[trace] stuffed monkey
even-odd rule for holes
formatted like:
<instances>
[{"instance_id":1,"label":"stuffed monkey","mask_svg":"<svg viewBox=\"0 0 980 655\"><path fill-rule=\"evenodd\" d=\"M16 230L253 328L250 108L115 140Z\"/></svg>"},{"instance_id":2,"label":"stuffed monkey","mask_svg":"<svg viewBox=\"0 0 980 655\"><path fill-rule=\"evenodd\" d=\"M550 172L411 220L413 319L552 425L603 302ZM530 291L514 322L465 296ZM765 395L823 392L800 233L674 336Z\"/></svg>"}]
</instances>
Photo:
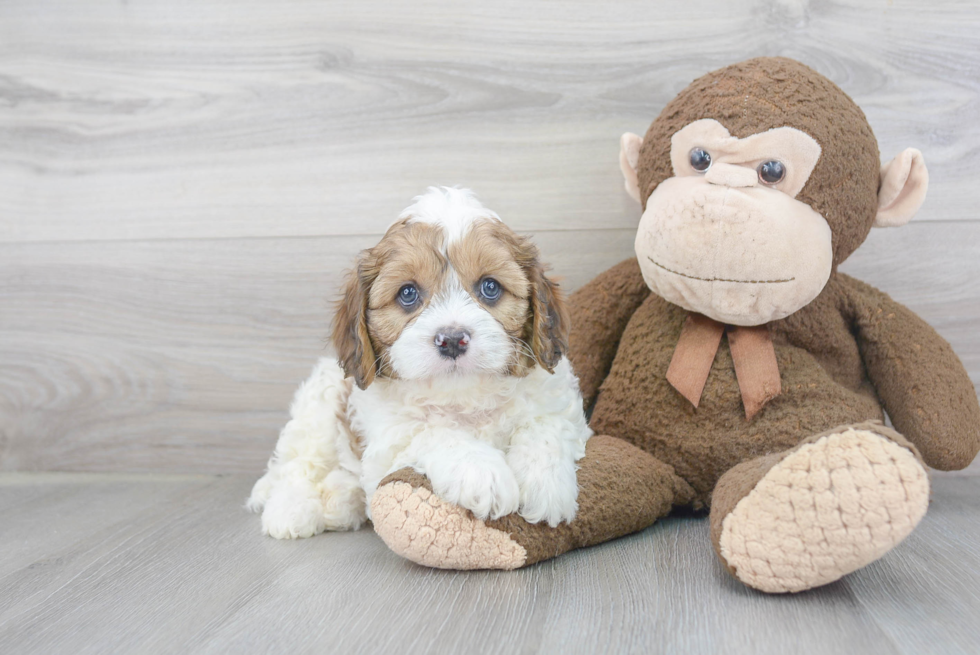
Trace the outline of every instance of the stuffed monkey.
<instances>
[{"instance_id":1,"label":"stuffed monkey","mask_svg":"<svg viewBox=\"0 0 980 655\"><path fill-rule=\"evenodd\" d=\"M376 530L395 552L425 565L447 568L517 568L644 528L679 506L709 509L711 540L724 567L741 582L765 592L794 592L826 584L881 557L910 533L926 512L929 496L927 466L944 470L966 468L980 448L980 408L971 380L948 344L918 316L876 289L836 270L864 241L872 227L903 226L923 203L929 178L920 152L909 148L882 167L875 137L862 111L839 87L806 66L785 58L758 58L718 70L696 80L667 105L643 137L624 134L620 159L627 190L643 207L632 258L599 275L572 296L569 357L578 376L595 434L580 465L580 511L573 521L553 529L512 516L485 522L433 495L424 477L410 470L398 471L381 484L372 506ZM883 425L886 411L895 429Z\"/></svg>"}]
</instances>

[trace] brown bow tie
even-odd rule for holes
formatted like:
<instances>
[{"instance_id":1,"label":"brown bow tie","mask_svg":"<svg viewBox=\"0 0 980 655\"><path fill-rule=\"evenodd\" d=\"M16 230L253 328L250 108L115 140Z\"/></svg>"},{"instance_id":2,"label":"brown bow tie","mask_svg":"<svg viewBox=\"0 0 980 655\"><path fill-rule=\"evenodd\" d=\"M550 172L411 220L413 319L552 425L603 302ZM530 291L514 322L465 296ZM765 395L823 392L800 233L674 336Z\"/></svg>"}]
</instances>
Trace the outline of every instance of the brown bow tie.
<instances>
[{"instance_id":1,"label":"brown bow tie","mask_svg":"<svg viewBox=\"0 0 980 655\"><path fill-rule=\"evenodd\" d=\"M781 382L773 345L768 325L747 327L727 325L727 330L731 354L747 420L752 419L766 403L781 393ZM726 332L726 325L700 314L690 313L687 317L667 372L667 381L697 408L723 334Z\"/></svg>"}]
</instances>

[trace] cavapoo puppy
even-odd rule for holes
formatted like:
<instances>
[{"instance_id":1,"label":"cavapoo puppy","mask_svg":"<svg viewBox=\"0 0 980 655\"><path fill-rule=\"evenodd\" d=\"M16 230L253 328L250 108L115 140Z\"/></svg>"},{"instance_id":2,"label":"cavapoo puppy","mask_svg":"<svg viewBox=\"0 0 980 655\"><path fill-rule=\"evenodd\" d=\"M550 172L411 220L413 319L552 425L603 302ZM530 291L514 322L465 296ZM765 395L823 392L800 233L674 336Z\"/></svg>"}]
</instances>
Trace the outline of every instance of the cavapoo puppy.
<instances>
[{"instance_id":1,"label":"cavapoo puppy","mask_svg":"<svg viewBox=\"0 0 980 655\"><path fill-rule=\"evenodd\" d=\"M519 512L526 520L555 526L574 517L577 510L577 465L590 434L577 381L565 356L568 321L557 285L546 276L535 246L526 238L517 236L467 190L433 187L403 212L377 245L360 253L337 310L332 339L339 359L322 359L294 397L290 420L282 431L265 475L255 485L247 506L262 513L263 532L277 538L309 537L325 530L357 529L370 515L370 500L382 478L406 466L426 475L440 498L471 510L480 520Z\"/></svg>"}]
</instances>

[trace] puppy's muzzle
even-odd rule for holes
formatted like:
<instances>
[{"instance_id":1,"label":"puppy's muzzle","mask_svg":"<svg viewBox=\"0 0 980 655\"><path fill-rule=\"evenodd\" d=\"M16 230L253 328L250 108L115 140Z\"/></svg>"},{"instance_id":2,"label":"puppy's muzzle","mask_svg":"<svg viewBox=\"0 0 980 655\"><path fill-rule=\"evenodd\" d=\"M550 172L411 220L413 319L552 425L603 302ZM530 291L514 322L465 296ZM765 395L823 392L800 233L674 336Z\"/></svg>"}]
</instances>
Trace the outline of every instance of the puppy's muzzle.
<instances>
[{"instance_id":1,"label":"puppy's muzzle","mask_svg":"<svg viewBox=\"0 0 980 655\"><path fill-rule=\"evenodd\" d=\"M434 339L434 343L441 356L455 360L466 352L471 337L466 331L458 329L445 329L439 331Z\"/></svg>"}]
</instances>

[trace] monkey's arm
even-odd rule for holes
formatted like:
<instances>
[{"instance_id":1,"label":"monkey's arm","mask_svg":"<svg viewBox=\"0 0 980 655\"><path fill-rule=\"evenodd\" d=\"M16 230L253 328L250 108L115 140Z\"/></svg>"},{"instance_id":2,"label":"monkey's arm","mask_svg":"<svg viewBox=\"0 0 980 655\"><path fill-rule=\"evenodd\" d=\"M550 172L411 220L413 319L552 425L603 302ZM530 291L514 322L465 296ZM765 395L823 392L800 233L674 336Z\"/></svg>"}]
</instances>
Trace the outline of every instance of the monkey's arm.
<instances>
[{"instance_id":1,"label":"monkey's arm","mask_svg":"<svg viewBox=\"0 0 980 655\"><path fill-rule=\"evenodd\" d=\"M644 281L636 258L631 258L616 265L596 277L569 297L569 310L572 325L570 333L568 357L579 380L585 407L589 409L595 400L599 387L609 371L621 337L630 318L651 292Z\"/></svg>"},{"instance_id":2,"label":"monkey's arm","mask_svg":"<svg viewBox=\"0 0 980 655\"><path fill-rule=\"evenodd\" d=\"M862 358L869 376L894 426L916 446L929 466L943 470L962 469L969 465L980 449L980 406L975 389L964 367L949 345L936 331L913 312L877 289L847 276L841 276L851 292L854 325Z\"/></svg>"}]
</instances>

